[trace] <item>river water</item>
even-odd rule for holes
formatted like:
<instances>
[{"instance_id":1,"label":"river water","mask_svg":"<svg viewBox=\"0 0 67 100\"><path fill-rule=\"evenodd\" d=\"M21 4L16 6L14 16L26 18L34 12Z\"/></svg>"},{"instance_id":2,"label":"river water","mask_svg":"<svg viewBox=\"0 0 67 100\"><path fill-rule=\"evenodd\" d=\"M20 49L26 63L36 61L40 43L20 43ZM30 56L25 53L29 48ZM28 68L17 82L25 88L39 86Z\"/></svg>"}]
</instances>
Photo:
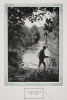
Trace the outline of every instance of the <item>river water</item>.
<instances>
[{"instance_id":1,"label":"river water","mask_svg":"<svg viewBox=\"0 0 67 100\"><path fill-rule=\"evenodd\" d=\"M38 43L31 45L33 46L28 47L23 56L23 60L25 67L34 68L38 68L39 61L38 56L37 56L39 52L43 47L45 44L45 42L43 41L39 41ZM59 54L58 53L59 50L55 48L50 44L49 45L49 49L55 53ZM46 56L54 57L54 54L50 53L47 48L44 53L45 53ZM49 60L50 59L46 59L44 60L45 62ZM43 68L43 64L41 64L41 68ZM58 58L57 61L58 63Z\"/></svg>"}]
</instances>

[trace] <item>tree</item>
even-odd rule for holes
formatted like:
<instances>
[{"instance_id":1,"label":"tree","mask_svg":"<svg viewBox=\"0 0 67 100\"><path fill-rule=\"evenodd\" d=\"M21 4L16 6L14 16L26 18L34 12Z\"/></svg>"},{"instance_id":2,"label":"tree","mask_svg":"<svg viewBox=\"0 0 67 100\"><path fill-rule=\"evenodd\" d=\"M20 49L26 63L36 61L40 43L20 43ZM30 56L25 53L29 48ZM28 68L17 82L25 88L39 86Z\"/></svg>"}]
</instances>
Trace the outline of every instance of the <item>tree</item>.
<instances>
[{"instance_id":1,"label":"tree","mask_svg":"<svg viewBox=\"0 0 67 100\"><path fill-rule=\"evenodd\" d=\"M47 12L50 12L52 14L54 12L59 12L59 7L8 7L8 19L9 23L14 23L15 24L20 23L24 24L25 23L21 22L27 18L29 19L29 22L30 20L33 24L33 22L39 20L43 20L43 18Z\"/></svg>"},{"instance_id":2,"label":"tree","mask_svg":"<svg viewBox=\"0 0 67 100\"><path fill-rule=\"evenodd\" d=\"M17 40L17 45L20 37L20 35L18 34L23 33L22 31L22 27L25 23L24 24L24 19L25 21L27 17L31 23L41 20L43 20L44 16L46 16L47 13L49 13L50 17L50 19L46 18L46 24L44 25L44 29L49 31L50 32L54 29L58 22L59 25L59 17L57 17L59 14L59 7L8 7L8 36L9 34L8 38L8 42L9 46L12 45L12 49L15 44L16 46L16 42ZM39 38L38 33L39 35L38 31L35 37L35 41L37 41ZM53 18L52 15L54 15L54 13L56 14ZM58 21L56 24L55 21Z\"/></svg>"},{"instance_id":3,"label":"tree","mask_svg":"<svg viewBox=\"0 0 67 100\"><path fill-rule=\"evenodd\" d=\"M44 25L44 29L50 31L48 32L52 32L53 29L58 25L59 25L59 7L55 8L54 7L52 12L48 12L48 13L50 16L50 18L46 18L46 23Z\"/></svg>"},{"instance_id":4,"label":"tree","mask_svg":"<svg viewBox=\"0 0 67 100\"><path fill-rule=\"evenodd\" d=\"M36 26L37 25L33 25L31 29L30 29L32 36L32 38L35 43L39 41L38 40L40 39L40 34Z\"/></svg>"}]
</instances>

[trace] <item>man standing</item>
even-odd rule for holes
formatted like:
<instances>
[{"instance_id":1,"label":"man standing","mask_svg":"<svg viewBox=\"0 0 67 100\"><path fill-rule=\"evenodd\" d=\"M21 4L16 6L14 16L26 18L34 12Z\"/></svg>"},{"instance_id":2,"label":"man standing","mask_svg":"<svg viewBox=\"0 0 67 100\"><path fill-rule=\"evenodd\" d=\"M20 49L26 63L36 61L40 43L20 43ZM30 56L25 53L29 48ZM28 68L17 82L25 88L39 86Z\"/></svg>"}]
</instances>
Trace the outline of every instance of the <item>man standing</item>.
<instances>
[{"instance_id":1,"label":"man standing","mask_svg":"<svg viewBox=\"0 0 67 100\"><path fill-rule=\"evenodd\" d=\"M45 68L46 67L46 63L44 62L44 58L48 58L48 56L45 56L44 51L45 49L46 51L46 46L43 46L43 50L42 48L38 54L39 58L39 68L42 62Z\"/></svg>"}]
</instances>

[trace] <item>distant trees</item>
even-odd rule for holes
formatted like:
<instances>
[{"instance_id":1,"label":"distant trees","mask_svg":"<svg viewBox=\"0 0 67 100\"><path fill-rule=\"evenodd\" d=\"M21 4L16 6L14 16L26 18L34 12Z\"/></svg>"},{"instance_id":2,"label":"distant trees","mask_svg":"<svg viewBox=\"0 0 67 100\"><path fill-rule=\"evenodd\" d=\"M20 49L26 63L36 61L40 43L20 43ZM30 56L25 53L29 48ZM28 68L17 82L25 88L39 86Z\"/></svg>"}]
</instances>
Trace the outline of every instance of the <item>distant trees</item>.
<instances>
[{"instance_id":1,"label":"distant trees","mask_svg":"<svg viewBox=\"0 0 67 100\"><path fill-rule=\"evenodd\" d=\"M59 7L8 7L8 39L9 43L8 41L9 48L11 44L13 48L14 45L14 47L17 46L16 43L19 43L20 45L21 41L23 45L26 43L26 45L30 44L28 43L30 40L31 39L32 42L34 40L30 38L32 37L33 37L35 41L36 43L40 37L39 34L38 30L37 33L36 32L35 36L34 38L32 33L32 36L29 32L30 32L30 29L28 32L29 34L29 39L28 36L25 37L27 42L25 42L24 41L23 35L21 35L25 33L23 33L24 29L26 30L28 30L27 26L26 29L25 28L24 23L25 25L24 20L26 20L26 18L30 20L28 21L31 21L31 23L41 20L44 20L42 19L46 16L47 12L50 16L49 20L47 17L46 19L46 23L44 25L44 29L50 32L52 32L53 29L57 27L56 26L60 25L59 24ZM54 34L56 37L56 32ZM22 37L23 39L19 38ZM58 26L57 29L58 31Z\"/></svg>"},{"instance_id":2,"label":"distant trees","mask_svg":"<svg viewBox=\"0 0 67 100\"><path fill-rule=\"evenodd\" d=\"M13 48L12 49L14 48L14 50L17 46L17 48L22 46L23 47L25 48L33 44L34 43L38 42L38 41L40 38L40 34L38 30L37 29L36 25L35 25L30 28L28 28L28 27L24 25L20 25L19 27L19 24L16 30L12 30L12 32L9 28L8 31L9 29L8 34L8 44L9 48ZM14 25L14 27L15 27L15 26Z\"/></svg>"},{"instance_id":3,"label":"distant trees","mask_svg":"<svg viewBox=\"0 0 67 100\"><path fill-rule=\"evenodd\" d=\"M37 25L33 25L31 29L30 28L31 34L33 38L32 41L33 39L34 43L38 42L38 41L40 38L40 34L36 26Z\"/></svg>"}]
</instances>

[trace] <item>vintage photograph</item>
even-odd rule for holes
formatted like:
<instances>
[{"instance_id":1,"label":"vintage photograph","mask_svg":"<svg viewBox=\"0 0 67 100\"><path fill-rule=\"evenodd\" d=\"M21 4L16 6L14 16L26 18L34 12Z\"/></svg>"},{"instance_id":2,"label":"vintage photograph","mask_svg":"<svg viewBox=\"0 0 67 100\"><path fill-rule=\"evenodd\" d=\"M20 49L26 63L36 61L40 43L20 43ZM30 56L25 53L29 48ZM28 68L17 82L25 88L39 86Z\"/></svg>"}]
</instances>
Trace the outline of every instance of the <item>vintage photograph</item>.
<instances>
[{"instance_id":1,"label":"vintage photograph","mask_svg":"<svg viewBox=\"0 0 67 100\"><path fill-rule=\"evenodd\" d=\"M8 23L8 82L59 82L59 7L8 7L7 9L8 17L7 19Z\"/></svg>"}]
</instances>

